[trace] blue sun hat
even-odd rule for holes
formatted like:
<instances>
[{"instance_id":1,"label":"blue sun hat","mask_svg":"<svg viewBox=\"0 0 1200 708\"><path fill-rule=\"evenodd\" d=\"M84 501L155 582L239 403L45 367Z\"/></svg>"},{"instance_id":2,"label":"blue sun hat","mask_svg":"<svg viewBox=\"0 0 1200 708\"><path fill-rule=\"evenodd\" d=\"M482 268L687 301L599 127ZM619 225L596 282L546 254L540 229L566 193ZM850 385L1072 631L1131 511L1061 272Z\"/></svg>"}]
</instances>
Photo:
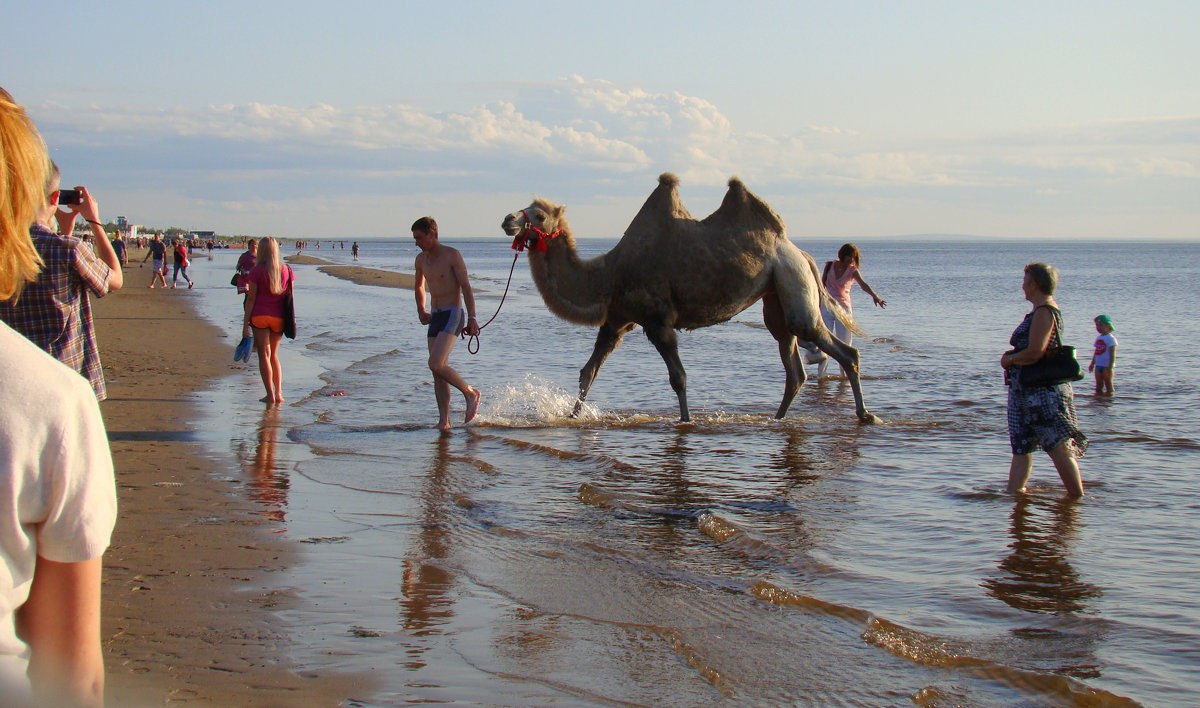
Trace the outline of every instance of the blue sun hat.
<instances>
[{"instance_id":1,"label":"blue sun hat","mask_svg":"<svg viewBox=\"0 0 1200 708\"><path fill-rule=\"evenodd\" d=\"M241 361L248 362L250 354L252 341L252 337L243 337L235 349L233 357L234 362Z\"/></svg>"},{"instance_id":2,"label":"blue sun hat","mask_svg":"<svg viewBox=\"0 0 1200 708\"><path fill-rule=\"evenodd\" d=\"M1099 324L1104 324L1113 329L1115 329L1112 319L1109 315L1103 314L1094 318L1094 321Z\"/></svg>"}]
</instances>

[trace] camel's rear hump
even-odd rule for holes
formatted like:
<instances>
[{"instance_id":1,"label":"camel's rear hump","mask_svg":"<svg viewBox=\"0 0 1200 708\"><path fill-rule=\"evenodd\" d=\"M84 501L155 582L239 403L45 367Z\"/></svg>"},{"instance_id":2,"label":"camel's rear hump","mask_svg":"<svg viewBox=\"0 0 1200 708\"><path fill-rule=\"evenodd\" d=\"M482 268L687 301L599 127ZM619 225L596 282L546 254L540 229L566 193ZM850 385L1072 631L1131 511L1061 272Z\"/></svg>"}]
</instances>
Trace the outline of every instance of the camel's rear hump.
<instances>
[{"instance_id":1,"label":"camel's rear hump","mask_svg":"<svg viewBox=\"0 0 1200 708\"><path fill-rule=\"evenodd\" d=\"M715 225L736 224L742 230L763 230L773 232L783 237L786 233L786 227L781 217L768 205L756 195L749 191L737 176L730 178L729 187L720 207L701 223Z\"/></svg>"}]
</instances>

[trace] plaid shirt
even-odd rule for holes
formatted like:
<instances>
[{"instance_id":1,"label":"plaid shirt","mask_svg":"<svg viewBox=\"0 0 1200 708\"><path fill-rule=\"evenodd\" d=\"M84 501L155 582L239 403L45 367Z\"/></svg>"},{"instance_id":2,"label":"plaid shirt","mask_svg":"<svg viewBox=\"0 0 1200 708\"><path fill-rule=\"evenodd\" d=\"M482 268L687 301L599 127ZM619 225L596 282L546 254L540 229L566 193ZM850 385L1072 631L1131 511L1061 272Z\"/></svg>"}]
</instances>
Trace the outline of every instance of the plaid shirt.
<instances>
[{"instance_id":1,"label":"plaid shirt","mask_svg":"<svg viewBox=\"0 0 1200 708\"><path fill-rule=\"evenodd\" d=\"M88 289L101 297L108 293L108 279L111 269L95 255L91 247L78 238L54 234L38 224L30 228L31 239L44 262L44 268L35 281L28 284L14 301L0 302L0 319L66 365L79 372L89 380L99 401L106 399L106 389L94 329Z\"/></svg>"}]
</instances>

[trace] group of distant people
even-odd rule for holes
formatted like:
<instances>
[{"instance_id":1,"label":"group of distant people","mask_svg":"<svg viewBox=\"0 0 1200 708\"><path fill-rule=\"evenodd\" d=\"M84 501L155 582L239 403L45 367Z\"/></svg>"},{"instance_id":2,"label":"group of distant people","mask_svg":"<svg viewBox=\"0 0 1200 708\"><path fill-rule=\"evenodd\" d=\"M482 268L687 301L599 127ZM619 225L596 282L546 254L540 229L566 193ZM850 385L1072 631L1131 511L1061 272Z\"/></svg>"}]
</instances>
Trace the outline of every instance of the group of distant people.
<instances>
[{"instance_id":1,"label":"group of distant people","mask_svg":"<svg viewBox=\"0 0 1200 708\"><path fill-rule=\"evenodd\" d=\"M153 289L160 281L162 289L167 287L166 279L167 271L166 251L167 245L162 238L162 234L156 234L147 244L148 250L139 268L143 266L147 260L152 260L152 279L147 288ZM194 288L194 283L187 272L190 262L188 244L182 237L177 237L172 244L173 275L170 287L174 290L177 286L178 279L181 273L189 289Z\"/></svg>"}]
</instances>

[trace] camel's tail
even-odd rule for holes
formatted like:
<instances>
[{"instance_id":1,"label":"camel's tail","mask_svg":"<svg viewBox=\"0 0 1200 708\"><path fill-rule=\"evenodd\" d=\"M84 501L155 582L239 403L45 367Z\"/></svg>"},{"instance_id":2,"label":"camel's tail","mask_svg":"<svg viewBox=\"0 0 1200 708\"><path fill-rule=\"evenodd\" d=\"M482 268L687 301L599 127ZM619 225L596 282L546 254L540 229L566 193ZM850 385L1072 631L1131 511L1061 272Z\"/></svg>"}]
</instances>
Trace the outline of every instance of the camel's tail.
<instances>
[{"instance_id":1,"label":"camel's tail","mask_svg":"<svg viewBox=\"0 0 1200 708\"><path fill-rule=\"evenodd\" d=\"M821 274L814 259L806 253L808 263L817 286L821 304L832 313L839 322L846 326L848 330L861 337L867 337L866 332L859 327L850 313L834 298L828 292L824 286Z\"/></svg>"}]
</instances>

